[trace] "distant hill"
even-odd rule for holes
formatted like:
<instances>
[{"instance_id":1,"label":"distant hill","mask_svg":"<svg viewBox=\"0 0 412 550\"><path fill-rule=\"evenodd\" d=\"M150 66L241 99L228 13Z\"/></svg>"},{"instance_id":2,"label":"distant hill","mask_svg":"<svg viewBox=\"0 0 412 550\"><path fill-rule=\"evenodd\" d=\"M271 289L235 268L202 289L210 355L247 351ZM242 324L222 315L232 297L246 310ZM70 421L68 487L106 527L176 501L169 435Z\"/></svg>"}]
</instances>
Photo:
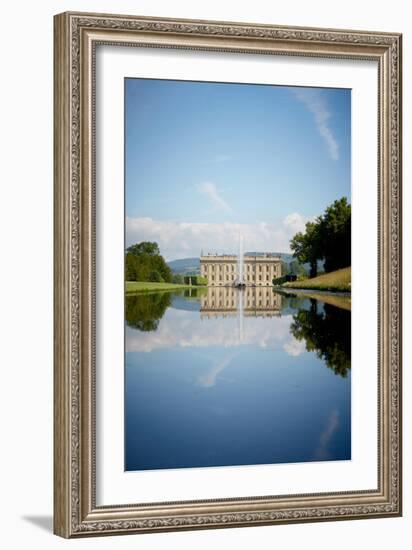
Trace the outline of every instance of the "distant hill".
<instances>
[{"instance_id":1,"label":"distant hill","mask_svg":"<svg viewBox=\"0 0 412 550\"><path fill-rule=\"evenodd\" d=\"M199 257L195 258L187 258L169 261L167 264L173 272L175 274L182 274L193 273L200 274L200 262Z\"/></svg>"}]
</instances>

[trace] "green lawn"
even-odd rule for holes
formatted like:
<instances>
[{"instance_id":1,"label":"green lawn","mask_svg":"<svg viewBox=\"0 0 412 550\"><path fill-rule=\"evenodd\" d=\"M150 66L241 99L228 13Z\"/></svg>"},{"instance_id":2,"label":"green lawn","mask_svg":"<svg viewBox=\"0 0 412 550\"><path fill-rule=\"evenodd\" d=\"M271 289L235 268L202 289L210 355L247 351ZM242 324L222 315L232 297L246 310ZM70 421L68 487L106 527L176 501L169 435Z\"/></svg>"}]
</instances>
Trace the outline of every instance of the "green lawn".
<instances>
[{"instance_id":1,"label":"green lawn","mask_svg":"<svg viewBox=\"0 0 412 550\"><path fill-rule=\"evenodd\" d=\"M283 287L290 288L335 291L340 291L351 292L351 267L340 269L333 272L323 274L311 279L306 279L299 281L290 282L284 283Z\"/></svg>"},{"instance_id":2,"label":"green lawn","mask_svg":"<svg viewBox=\"0 0 412 550\"><path fill-rule=\"evenodd\" d=\"M193 286L181 284L168 283L160 282L146 282L126 281L126 293L150 292L156 290L165 290L163 291L178 289L193 288Z\"/></svg>"}]
</instances>

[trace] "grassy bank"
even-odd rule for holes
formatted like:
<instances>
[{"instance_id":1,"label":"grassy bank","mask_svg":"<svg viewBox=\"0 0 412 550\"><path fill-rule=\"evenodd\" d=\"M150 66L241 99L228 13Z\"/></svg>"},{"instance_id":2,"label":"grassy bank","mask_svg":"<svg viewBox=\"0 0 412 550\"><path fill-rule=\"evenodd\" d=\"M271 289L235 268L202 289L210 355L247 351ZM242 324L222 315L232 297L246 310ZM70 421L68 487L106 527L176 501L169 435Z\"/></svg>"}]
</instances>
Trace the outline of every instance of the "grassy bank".
<instances>
[{"instance_id":1,"label":"grassy bank","mask_svg":"<svg viewBox=\"0 0 412 550\"><path fill-rule=\"evenodd\" d=\"M160 290L166 291L170 290L190 288L195 288L189 285L169 283L159 282L127 281L126 284L126 293L151 292L151 291Z\"/></svg>"},{"instance_id":2,"label":"grassy bank","mask_svg":"<svg viewBox=\"0 0 412 550\"><path fill-rule=\"evenodd\" d=\"M309 289L313 290L340 291L350 292L351 288L351 267L340 269L333 272L323 274L313 278L299 281L289 282L282 285L286 288Z\"/></svg>"}]
</instances>

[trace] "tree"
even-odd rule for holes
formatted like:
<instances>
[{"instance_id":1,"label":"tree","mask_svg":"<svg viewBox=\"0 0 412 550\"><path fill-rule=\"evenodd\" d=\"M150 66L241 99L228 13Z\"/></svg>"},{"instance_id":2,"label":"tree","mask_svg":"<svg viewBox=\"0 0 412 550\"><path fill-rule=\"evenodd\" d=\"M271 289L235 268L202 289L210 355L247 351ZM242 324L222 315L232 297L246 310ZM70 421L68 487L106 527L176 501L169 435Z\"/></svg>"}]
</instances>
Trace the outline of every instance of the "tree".
<instances>
[{"instance_id":1,"label":"tree","mask_svg":"<svg viewBox=\"0 0 412 550\"><path fill-rule=\"evenodd\" d=\"M182 274L174 274L172 277L172 282L176 284L184 284L184 279Z\"/></svg>"},{"instance_id":2,"label":"tree","mask_svg":"<svg viewBox=\"0 0 412 550\"><path fill-rule=\"evenodd\" d=\"M317 260L321 258L321 237L319 229L319 219L315 222L307 222L305 228L306 229L305 233L298 232L291 240L290 245L295 257L302 263L310 263L310 277L315 277L317 274Z\"/></svg>"},{"instance_id":3,"label":"tree","mask_svg":"<svg viewBox=\"0 0 412 550\"><path fill-rule=\"evenodd\" d=\"M295 235L290 242L290 245L295 257L302 263L310 263L310 277L317 276L317 264L318 260L324 260L325 273L341 268L351 266L351 207L345 196L327 207L323 215L319 216L315 221L306 223L305 229L305 233L300 232Z\"/></svg>"},{"instance_id":4,"label":"tree","mask_svg":"<svg viewBox=\"0 0 412 550\"><path fill-rule=\"evenodd\" d=\"M168 282L172 282L172 278L173 274L172 271L165 261L161 255L156 255L152 257L149 257L149 262L153 269L151 270L158 271L163 281Z\"/></svg>"},{"instance_id":5,"label":"tree","mask_svg":"<svg viewBox=\"0 0 412 550\"><path fill-rule=\"evenodd\" d=\"M135 281L139 280L139 269L140 265L135 255L127 253L125 260L125 279L128 281Z\"/></svg>"},{"instance_id":6,"label":"tree","mask_svg":"<svg viewBox=\"0 0 412 550\"><path fill-rule=\"evenodd\" d=\"M163 280L159 272L157 271L151 271L149 275L149 281L154 282L163 282Z\"/></svg>"},{"instance_id":7,"label":"tree","mask_svg":"<svg viewBox=\"0 0 412 550\"><path fill-rule=\"evenodd\" d=\"M295 260L294 260L289 263L289 273L297 276L298 277L303 277L307 276L307 273L304 266L299 261Z\"/></svg>"},{"instance_id":8,"label":"tree","mask_svg":"<svg viewBox=\"0 0 412 550\"><path fill-rule=\"evenodd\" d=\"M320 222L320 232L322 236L322 250L325 261L325 271L328 272L351 265L351 206L347 201L346 196L335 202L327 208Z\"/></svg>"},{"instance_id":9,"label":"tree","mask_svg":"<svg viewBox=\"0 0 412 550\"><path fill-rule=\"evenodd\" d=\"M127 248L125 262L125 276L127 281L157 281L172 282L172 272L160 253L157 243L153 242L142 242L133 245Z\"/></svg>"},{"instance_id":10,"label":"tree","mask_svg":"<svg viewBox=\"0 0 412 550\"><path fill-rule=\"evenodd\" d=\"M127 248L126 252L132 254L135 256L140 256L144 254L151 256L155 256L160 255L160 251L157 242L151 242L143 241L143 242L132 245Z\"/></svg>"},{"instance_id":11,"label":"tree","mask_svg":"<svg viewBox=\"0 0 412 550\"><path fill-rule=\"evenodd\" d=\"M152 258L148 255L144 254L140 256L136 256L131 253L127 253L125 260L125 272L126 280L133 281L149 281L149 275L153 268Z\"/></svg>"},{"instance_id":12,"label":"tree","mask_svg":"<svg viewBox=\"0 0 412 550\"><path fill-rule=\"evenodd\" d=\"M282 260L281 261L281 275L282 277L290 273L289 265L288 263Z\"/></svg>"}]
</instances>

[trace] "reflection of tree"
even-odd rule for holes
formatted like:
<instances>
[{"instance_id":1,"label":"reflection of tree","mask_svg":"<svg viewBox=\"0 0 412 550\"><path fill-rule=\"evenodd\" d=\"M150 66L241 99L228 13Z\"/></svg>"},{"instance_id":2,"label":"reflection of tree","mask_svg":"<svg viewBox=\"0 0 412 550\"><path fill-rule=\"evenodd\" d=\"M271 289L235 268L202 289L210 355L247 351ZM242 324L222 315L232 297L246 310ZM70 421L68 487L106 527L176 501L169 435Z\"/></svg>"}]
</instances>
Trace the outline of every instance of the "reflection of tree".
<instances>
[{"instance_id":1,"label":"reflection of tree","mask_svg":"<svg viewBox=\"0 0 412 550\"><path fill-rule=\"evenodd\" d=\"M287 307L298 310L300 305L302 304L302 298L299 298L295 295L289 294L287 296L283 295L282 306L282 308Z\"/></svg>"},{"instance_id":2,"label":"reflection of tree","mask_svg":"<svg viewBox=\"0 0 412 550\"><path fill-rule=\"evenodd\" d=\"M142 331L153 331L157 330L160 319L162 318L166 310L171 305L171 293L154 293L150 294L143 294L128 296L125 297L125 315L127 324Z\"/></svg>"},{"instance_id":3,"label":"reflection of tree","mask_svg":"<svg viewBox=\"0 0 412 550\"><path fill-rule=\"evenodd\" d=\"M188 299L192 298L196 300L200 300L200 297L205 294L207 294L207 287L193 287L186 289L183 291L183 295Z\"/></svg>"},{"instance_id":4,"label":"reflection of tree","mask_svg":"<svg viewBox=\"0 0 412 550\"><path fill-rule=\"evenodd\" d=\"M294 320L290 328L292 335L298 340L306 340L306 351L315 351L319 358L323 359L328 367L332 369L336 374L346 377L351 367L351 312L328 304L323 304L323 312L318 312L317 300L311 299L311 305L309 310L301 309L293 316Z\"/></svg>"}]
</instances>

